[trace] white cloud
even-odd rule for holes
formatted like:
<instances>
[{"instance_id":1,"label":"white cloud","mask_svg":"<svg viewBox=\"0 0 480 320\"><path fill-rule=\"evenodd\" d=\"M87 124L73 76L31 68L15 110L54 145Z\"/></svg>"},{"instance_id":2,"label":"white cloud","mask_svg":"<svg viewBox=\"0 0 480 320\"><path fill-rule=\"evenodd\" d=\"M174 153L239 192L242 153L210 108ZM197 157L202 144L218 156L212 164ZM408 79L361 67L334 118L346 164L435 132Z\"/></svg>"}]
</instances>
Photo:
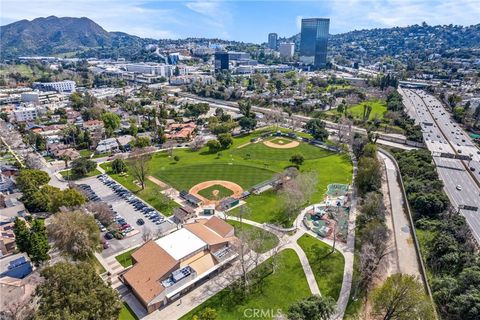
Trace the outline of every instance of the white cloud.
<instances>
[{"instance_id":1,"label":"white cloud","mask_svg":"<svg viewBox=\"0 0 480 320\"><path fill-rule=\"evenodd\" d=\"M418 24L424 21L431 25L444 24L458 24L465 25L476 24L480 22L480 2L477 0L360 0L331 0L331 10L329 14L331 21L331 29L333 33L343 32L355 29L359 29L377 27L385 27L404 26Z\"/></svg>"},{"instance_id":2,"label":"white cloud","mask_svg":"<svg viewBox=\"0 0 480 320\"><path fill-rule=\"evenodd\" d=\"M220 1L206 1L198 0L185 3L185 7L198 14L202 17L201 21L198 25L202 28L202 24L206 24L208 26L216 29L218 35L226 38L230 38L229 34L227 30L233 20L233 16L228 5L228 3Z\"/></svg>"}]
</instances>

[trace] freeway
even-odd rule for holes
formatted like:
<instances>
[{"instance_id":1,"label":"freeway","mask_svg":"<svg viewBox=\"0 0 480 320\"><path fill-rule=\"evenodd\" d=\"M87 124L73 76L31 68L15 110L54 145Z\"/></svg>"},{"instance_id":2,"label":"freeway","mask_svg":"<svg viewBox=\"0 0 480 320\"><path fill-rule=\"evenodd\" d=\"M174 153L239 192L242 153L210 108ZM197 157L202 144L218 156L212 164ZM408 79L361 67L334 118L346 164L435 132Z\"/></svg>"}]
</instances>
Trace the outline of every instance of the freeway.
<instances>
[{"instance_id":1,"label":"freeway","mask_svg":"<svg viewBox=\"0 0 480 320\"><path fill-rule=\"evenodd\" d=\"M422 145L407 140L405 136L398 134L391 134L379 132L376 132L379 138L377 141L378 143L405 149L409 150L413 148L422 147ZM211 107L221 108L230 111L239 112L238 104L234 102L225 101L209 98L200 97L196 95L189 93L178 91L175 92L180 96L198 102L208 102ZM284 119L290 119L301 122L303 124L312 119L311 117L293 114L290 118L287 113L283 112ZM270 113L272 109L256 106L252 106L252 111L264 114ZM327 129L331 129L338 130L338 124L328 121L322 120L325 122ZM365 129L353 126L353 131L366 136L367 132ZM410 146L404 148L402 146Z\"/></svg>"},{"instance_id":2,"label":"freeway","mask_svg":"<svg viewBox=\"0 0 480 320\"><path fill-rule=\"evenodd\" d=\"M440 178L444 184L444 188L452 204L466 219L476 239L480 244L480 151L460 126L453 120L448 112L435 97L420 90L413 90L398 88L399 93L403 96L403 101L408 112L422 128L425 143L432 154ZM466 156L468 160L458 159Z\"/></svg>"}]
</instances>

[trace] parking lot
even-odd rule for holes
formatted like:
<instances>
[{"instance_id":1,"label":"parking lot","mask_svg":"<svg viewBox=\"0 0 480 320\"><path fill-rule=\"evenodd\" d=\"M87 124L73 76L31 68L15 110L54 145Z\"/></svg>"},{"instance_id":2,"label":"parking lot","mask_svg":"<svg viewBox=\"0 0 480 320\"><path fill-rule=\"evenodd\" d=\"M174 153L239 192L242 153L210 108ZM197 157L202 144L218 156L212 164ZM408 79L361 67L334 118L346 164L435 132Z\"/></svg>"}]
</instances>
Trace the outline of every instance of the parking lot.
<instances>
[{"instance_id":1,"label":"parking lot","mask_svg":"<svg viewBox=\"0 0 480 320\"><path fill-rule=\"evenodd\" d=\"M93 191L100 199L108 204L116 214L115 220L122 226L123 230L129 230L125 238L119 240L114 238L108 240L109 247L103 250L102 256L106 258L116 254L127 249L140 245L144 242L143 237L143 233L150 233L152 238L162 234L176 227L173 223L147 204L116 183L109 179L101 179L106 181L104 182L96 177L85 179L81 182L90 186ZM106 232L102 232L102 237L105 237Z\"/></svg>"}]
</instances>

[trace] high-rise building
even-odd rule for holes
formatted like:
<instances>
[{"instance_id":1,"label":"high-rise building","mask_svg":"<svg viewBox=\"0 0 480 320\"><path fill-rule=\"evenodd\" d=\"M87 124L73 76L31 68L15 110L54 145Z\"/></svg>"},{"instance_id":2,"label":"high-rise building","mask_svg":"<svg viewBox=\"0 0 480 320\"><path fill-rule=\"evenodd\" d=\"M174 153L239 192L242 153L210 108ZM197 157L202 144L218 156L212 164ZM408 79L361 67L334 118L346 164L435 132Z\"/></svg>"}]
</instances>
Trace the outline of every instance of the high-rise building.
<instances>
[{"instance_id":1,"label":"high-rise building","mask_svg":"<svg viewBox=\"0 0 480 320\"><path fill-rule=\"evenodd\" d=\"M285 42L287 43L280 43L279 46L279 52L281 57L292 58L294 54L295 46L295 44L290 42Z\"/></svg>"},{"instance_id":2,"label":"high-rise building","mask_svg":"<svg viewBox=\"0 0 480 320\"><path fill-rule=\"evenodd\" d=\"M326 58L327 54L327 46L329 30L329 25L330 19L324 18L310 18L306 19L302 19L300 49L300 61L305 64L312 65L317 68L325 67L327 60Z\"/></svg>"},{"instance_id":3,"label":"high-rise building","mask_svg":"<svg viewBox=\"0 0 480 320\"><path fill-rule=\"evenodd\" d=\"M215 71L222 70L228 70L229 68L229 53L227 52L216 52L215 55Z\"/></svg>"},{"instance_id":4,"label":"high-rise building","mask_svg":"<svg viewBox=\"0 0 480 320\"><path fill-rule=\"evenodd\" d=\"M277 33L270 33L268 36L268 47L273 50L276 50L277 48L277 43L278 37Z\"/></svg>"}]
</instances>

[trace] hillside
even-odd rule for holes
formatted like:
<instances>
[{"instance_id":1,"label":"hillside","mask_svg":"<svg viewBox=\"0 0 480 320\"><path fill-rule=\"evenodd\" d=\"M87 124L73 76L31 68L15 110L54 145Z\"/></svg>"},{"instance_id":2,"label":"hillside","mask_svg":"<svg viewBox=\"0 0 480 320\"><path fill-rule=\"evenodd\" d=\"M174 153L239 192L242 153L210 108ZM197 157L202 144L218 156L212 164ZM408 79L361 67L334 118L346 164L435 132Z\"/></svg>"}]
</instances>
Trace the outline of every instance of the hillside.
<instances>
[{"instance_id":1,"label":"hillside","mask_svg":"<svg viewBox=\"0 0 480 320\"><path fill-rule=\"evenodd\" d=\"M0 27L0 42L2 59L7 59L19 56L36 55L49 55L62 54L75 51L81 51L86 49L131 46L136 47L143 44L148 39L144 39L119 32L108 32L91 20L85 17L79 18L64 17L60 18L53 16L43 18L38 18L31 21L25 20L19 21Z\"/></svg>"}]
</instances>

